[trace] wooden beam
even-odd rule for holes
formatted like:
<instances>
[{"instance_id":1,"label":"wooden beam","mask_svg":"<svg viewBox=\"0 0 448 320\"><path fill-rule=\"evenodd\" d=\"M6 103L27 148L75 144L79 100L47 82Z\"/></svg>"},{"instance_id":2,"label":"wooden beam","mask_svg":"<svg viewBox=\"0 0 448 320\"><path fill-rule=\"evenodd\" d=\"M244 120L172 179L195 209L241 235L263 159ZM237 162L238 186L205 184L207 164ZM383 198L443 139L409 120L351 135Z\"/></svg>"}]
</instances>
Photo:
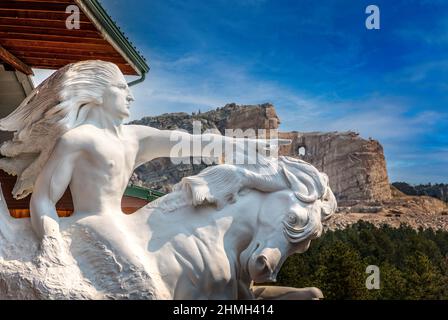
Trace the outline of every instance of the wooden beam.
<instances>
[{"instance_id":1,"label":"wooden beam","mask_svg":"<svg viewBox=\"0 0 448 320\"><path fill-rule=\"evenodd\" d=\"M28 18L8 17L0 17L0 25L17 26L17 25L21 26L36 27L47 28L62 29L66 29L65 20L52 20L32 19ZM90 22L84 22L80 21L80 30L91 31L97 31L96 27Z\"/></svg>"},{"instance_id":2,"label":"wooden beam","mask_svg":"<svg viewBox=\"0 0 448 320\"><path fill-rule=\"evenodd\" d=\"M73 57L83 59L107 59L109 58L119 60L122 64L127 62L118 54L114 52L95 51L77 50L71 50L63 48L56 48L34 47L29 48L25 47L16 47L9 49L9 52L23 60L28 57L44 58L53 57Z\"/></svg>"},{"instance_id":3,"label":"wooden beam","mask_svg":"<svg viewBox=\"0 0 448 320\"><path fill-rule=\"evenodd\" d=\"M121 58L124 64L125 60L118 53L111 51L99 50L93 51L82 47L77 49L60 48L52 47L35 47L30 47L24 45L20 46L13 46L15 47L8 46L10 53L18 57L22 60L30 55L36 54L36 57L40 56L40 54L51 54L55 57L62 55L67 55L82 56L86 59L98 59L111 57L112 58Z\"/></svg>"},{"instance_id":4,"label":"wooden beam","mask_svg":"<svg viewBox=\"0 0 448 320\"><path fill-rule=\"evenodd\" d=\"M91 44L83 43L82 38L75 39L69 42L58 42L44 41L40 41L21 39L5 39L0 36L1 42L3 45L11 48L15 48L17 46L22 46L26 45L28 47L40 47L55 48L80 49L92 51L115 52L114 48L108 43L104 40L104 44L99 45L97 44Z\"/></svg>"},{"instance_id":5,"label":"wooden beam","mask_svg":"<svg viewBox=\"0 0 448 320\"><path fill-rule=\"evenodd\" d=\"M13 34L36 35L64 36L74 36L84 38L93 38L102 39L101 33L97 31L91 31L79 29L75 29L71 30L66 29L64 24L64 28L53 28L33 27L26 25L0 25L0 31L3 33Z\"/></svg>"},{"instance_id":6,"label":"wooden beam","mask_svg":"<svg viewBox=\"0 0 448 320\"><path fill-rule=\"evenodd\" d=\"M33 19L44 20L59 21L63 21L64 23L69 15L65 12L49 12L29 11L11 10L7 10L3 9L0 4L0 17L5 18ZM81 13L80 18L80 22L83 23L83 22L90 23L90 21L85 15Z\"/></svg>"},{"instance_id":7,"label":"wooden beam","mask_svg":"<svg viewBox=\"0 0 448 320\"><path fill-rule=\"evenodd\" d=\"M2 10L12 10L32 12L65 12L68 3L56 3L52 2L42 3L37 3L33 0L34 1L20 1L2 0L1 6Z\"/></svg>"},{"instance_id":8,"label":"wooden beam","mask_svg":"<svg viewBox=\"0 0 448 320\"><path fill-rule=\"evenodd\" d=\"M98 36L94 38L78 37L74 31L69 37L68 35L64 36L57 35L41 34L26 34L7 32L2 32L0 29L0 39L5 40L17 40L22 41L29 40L46 42L44 41L53 42L66 42L77 43L75 42L86 44L104 45L109 43L102 38Z\"/></svg>"},{"instance_id":9,"label":"wooden beam","mask_svg":"<svg viewBox=\"0 0 448 320\"><path fill-rule=\"evenodd\" d=\"M77 61L93 59L103 60L113 62L119 64L125 64L126 62L121 56L117 57L97 54L95 55L86 54L82 55L70 54L54 53L22 52L16 51L10 52L15 55L21 57L22 61L27 61L27 59L50 59L54 58L64 60L70 60Z\"/></svg>"},{"instance_id":10,"label":"wooden beam","mask_svg":"<svg viewBox=\"0 0 448 320\"><path fill-rule=\"evenodd\" d=\"M0 59L2 60L16 69L16 70L21 72L27 75L34 75L34 74L31 68L26 64L16 57L3 47L0 44Z\"/></svg>"}]
</instances>

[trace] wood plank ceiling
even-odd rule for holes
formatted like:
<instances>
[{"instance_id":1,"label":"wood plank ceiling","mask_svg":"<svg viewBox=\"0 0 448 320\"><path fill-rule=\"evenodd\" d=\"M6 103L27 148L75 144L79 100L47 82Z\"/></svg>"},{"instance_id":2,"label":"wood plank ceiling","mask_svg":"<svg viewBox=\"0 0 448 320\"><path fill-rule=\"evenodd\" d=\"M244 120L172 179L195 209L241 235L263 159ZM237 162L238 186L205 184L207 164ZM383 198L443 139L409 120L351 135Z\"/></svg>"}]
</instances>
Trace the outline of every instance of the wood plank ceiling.
<instances>
[{"instance_id":1,"label":"wood plank ceiling","mask_svg":"<svg viewBox=\"0 0 448 320\"><path fill-rule=\"evenodd\" d=\"M66 64L81 60L96 59L104 60L116 63L125 75L137 75L136 71L126 60L103 36L95 24L91 22L84 12L80 11L80 29L66 29L66 20L70 14L65 12L68 5L75 5L75 0L1 0L0 5L0 46L32 68L53 69L58 69Z\"/></svg>"}]
</instances>

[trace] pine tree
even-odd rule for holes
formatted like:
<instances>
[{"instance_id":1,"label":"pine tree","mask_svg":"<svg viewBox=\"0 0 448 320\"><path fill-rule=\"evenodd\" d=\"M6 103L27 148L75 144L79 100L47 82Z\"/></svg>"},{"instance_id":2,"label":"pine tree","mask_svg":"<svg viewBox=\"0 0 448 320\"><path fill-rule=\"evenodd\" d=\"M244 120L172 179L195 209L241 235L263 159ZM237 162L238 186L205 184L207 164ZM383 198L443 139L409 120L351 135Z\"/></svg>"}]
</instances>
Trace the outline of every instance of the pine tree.
<instances>
[{"instance_id":1,"label":"pine tree","mask_svg":"<svg viewBox=\"0 0 448 320\"><path fill-rule=\"evenodd\" d=\"M324 295L327 299L365 299L369 298L369 293L365 286L365 281L366 277L365 272L366 266L363 262L359 254L348 245L338 240L331 246L323 248L319 255L320 264L317 269L314 275L314 279L316 284L322 291Z\"/></svg>"}]
</instances>

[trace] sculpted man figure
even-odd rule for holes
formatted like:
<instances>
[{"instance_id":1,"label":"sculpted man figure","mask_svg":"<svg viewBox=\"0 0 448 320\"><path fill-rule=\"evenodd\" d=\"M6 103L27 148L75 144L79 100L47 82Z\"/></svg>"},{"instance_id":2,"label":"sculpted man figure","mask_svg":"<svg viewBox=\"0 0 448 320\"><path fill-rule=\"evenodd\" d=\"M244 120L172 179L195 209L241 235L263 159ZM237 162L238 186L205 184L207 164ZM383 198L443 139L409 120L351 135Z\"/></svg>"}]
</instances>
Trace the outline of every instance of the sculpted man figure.
<instances>
[{"instance_id":1,"label":"sculpted man figure","mask_svg":"<svg viewBox=\"0 0 448 320\"><path fill-rule=\"evenodd\" d=\"M140 297L157 298L247 298L251 296L248 285L253 280L272 280L289 253L306 251L310 240L320 235L322 228L320 221L333 213L336 205L326 177L306 163L282 159L280 168L274 167L272 161L267 160L262 164L273 174L266 177L260 174L260 168L250 171L249 167L226 165L209 168L196 177L187 178L177 186L177 191L131 217L121 214L121 199L130 177L136 167L155 158L172 156L172 151L178 140L172 139L172 131L159 130L151 127L121 124L129 115L129 106L134 99L121 72L115 64L101 61L84 61L63 67L46 80L9 116L0 120L0 130L15 131L14 138L1 146L0 168L19 177L12 193L17 198L23 198L32 192L30 207L32 228L42 242L41 251L60 263L71 264L70 259L75 259L84 277L97 284L96 290L107 291L113 295L124 283ZM218 213L218 209L194 209L197 205L214 203L219 207L234 202L243 189L265 192L280 192L285 209L279 213L274 240L279 249L269 249L255 242L256 237L248 235L256 230L256 225L261 218L247 214L247 219L253 218L253 225L235 227L227 224L245 214L240 207ZM217 135L193 135L176 131L176 137L202 147L198 154L193 147L190 154L181 155L213 157L217 155L204 153L204 147L213 139L226 143L233 143L241 153L241 140ZM59 220L55 206L69 185L73 199L74 213L70 218ZM92 270L101 265L106 273L113 269L108 263L115 265L121 278L119 285L111 283L114 277L98 280ZM239 273L244 275L222 293L218 289ZM238 252L237 260L232 260L222 242L235 244L231 249ZM246 140L250 144L267 148L270 143L253 140ZM88 251L101 250L102 259L95 254L90 258L85 258ZM265 199L266 195L256 193L245 198L248 206L250 197ZM72 238L68 248L61 230ZM168 217L166 213L173 211L173 218L185 219L179 222ZM247 240L239 239L239 231L247 233ZM282 232L287 236L280 243L277 239ZM234 266L244 267L244 272L233 270ZM240 264L243 256L248 269ZM190 233L192 237L184 239L182 235ZM253 214L263 214L261 208ZM224 226L228 233L219 231ZM222 267L229 263L230 270ZM204 288L217 288L215 292ZM209 216L199 212L205 210Z\"/></svg>"},{"instance_id":2,"label":"sculpted man figure","mask_svg":"<svg viewBox=\"0 0 448 320\"><path fill-rule=\"evenodd\" d=\"M84 61L61 68L42 84L10 115L0 121L0 129L6 131L16 131L14 139L2 145L0 152L7 157L0 160L0 168L19 177L12 193L16 199L24 198L34 190L31 200L31 219L34 230L39 237L54 236L59 233L55 205L70 184L76 214L90 215L114 215L121 212L121 199L130 177L135 168L157 157L169 157L177 141L173 140L173 132L137 125L123 125L123 120L129 117L130 104L134 99L122 73L115 64L102 61ZM233 139L217 135L192 135L179 131L174 135L192 145L197 144L203 146L211 139L234 143ZM204 156L202 147L199 154L185 154L181 156Z\"/></svg>"}]
</instances>

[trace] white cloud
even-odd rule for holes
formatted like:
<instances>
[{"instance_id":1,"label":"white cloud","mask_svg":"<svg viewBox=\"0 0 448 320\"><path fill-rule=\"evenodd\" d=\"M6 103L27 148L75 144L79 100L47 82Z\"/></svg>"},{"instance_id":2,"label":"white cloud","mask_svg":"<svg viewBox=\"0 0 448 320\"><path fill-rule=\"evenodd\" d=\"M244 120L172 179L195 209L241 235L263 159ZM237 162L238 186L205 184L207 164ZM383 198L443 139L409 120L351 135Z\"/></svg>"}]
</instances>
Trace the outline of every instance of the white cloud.
<instances>
[{"instance_id":1,"label":"white cloud","mask_svg":"<svg viewBox=\"0 0 448 320\"><path fill-rule=\"evenodd\" d=\"M225 105L227 103L234 102L240 104L253 104L269 102L275 103L279 113L286 112L292 108L306 110L305 114L317 114L319 109L318 105L314 100L272 81L261 80L251 76L247 66L236 65L223 61L212 60L205 56L188 55L172 61L165 59L152 59L152 68L148 80L141 84L132 88L137 100L134 102L132 118L136 119L148 115L155 115L166 112L192 112L200 109L204 111Z\"/></svg>"}]
</instances>

